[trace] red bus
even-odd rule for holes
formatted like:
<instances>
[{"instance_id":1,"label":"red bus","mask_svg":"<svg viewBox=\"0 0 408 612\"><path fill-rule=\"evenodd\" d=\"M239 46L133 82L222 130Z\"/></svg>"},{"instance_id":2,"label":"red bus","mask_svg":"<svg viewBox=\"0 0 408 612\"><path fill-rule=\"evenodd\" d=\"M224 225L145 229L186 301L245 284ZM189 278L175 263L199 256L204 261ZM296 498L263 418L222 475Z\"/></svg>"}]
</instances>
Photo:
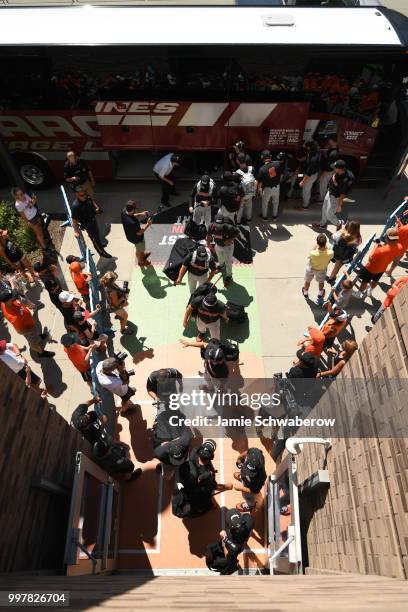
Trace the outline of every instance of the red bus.
<instances>
[{"instance_id":1,"label":"red bus","mask_svg":"<svg viewBox=\"0 0 408 612\"><path fill-rule=\"evenodd\" d=\"M151 176L152 160L163 151L180 151L193 172L207 168L209 155L222 165L224 154L237 140L243 140L254 155L266 147L276 151L296 151L304 139L314 138L320 142L336 134L341 152L357 175L364 171L370 156L381 154L389 163L393 151L406 144L405 92L407 72L408 18L382 7L316 8L235 5L231 6L169 6L1 8L0 55L0 138L11 152L26 183L38 190L61 178L66 151L73 149L88 161L96 178ZM152 155L136 155L139 151L152 151Z\"/></svg>"}]
</instances>

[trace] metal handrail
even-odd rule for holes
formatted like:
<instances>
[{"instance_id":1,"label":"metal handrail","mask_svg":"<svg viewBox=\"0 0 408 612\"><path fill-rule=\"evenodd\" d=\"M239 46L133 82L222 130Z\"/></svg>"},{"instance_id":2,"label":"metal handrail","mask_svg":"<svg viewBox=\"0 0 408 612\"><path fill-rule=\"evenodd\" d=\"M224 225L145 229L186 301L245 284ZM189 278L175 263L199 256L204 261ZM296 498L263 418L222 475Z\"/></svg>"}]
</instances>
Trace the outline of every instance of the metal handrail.
<instances>
[{"instance_id":1,"label":"metal handrail","mask_svg":"<svg viewBox=\"0 0 408 612\"><path fill-rule=\"evenodd\" d=\"M82 259L85 261L91 275L90 288L90 303L91 311L95 310L97 304L101 303L98 279L97 270L91 251L86 245L85 241L81 232L77 238L78 245ZM93 354L91 354L90 364L91 366L92 390L94 396L98 395L98 384L96 372L97 360ZM65 225L73 227L71 208L68 199L64 186L60 184L60 189L63 197L64 205L67 216L67 220ZM101 332L100 314L96 314L95 318L97 325L98 331ZM103 413L101 404L95 404L95 410L99 416Z\"/></svg>"}]
</instances>

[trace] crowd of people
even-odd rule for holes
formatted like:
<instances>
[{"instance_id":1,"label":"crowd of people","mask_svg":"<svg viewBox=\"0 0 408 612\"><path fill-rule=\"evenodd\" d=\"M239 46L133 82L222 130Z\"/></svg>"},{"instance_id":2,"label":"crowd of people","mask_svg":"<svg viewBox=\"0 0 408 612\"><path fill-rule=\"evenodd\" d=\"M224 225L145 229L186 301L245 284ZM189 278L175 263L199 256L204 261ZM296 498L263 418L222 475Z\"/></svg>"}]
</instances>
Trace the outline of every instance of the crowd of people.
<instances>
[{"instance_id":1,"label":"crowd of people","mask_svg":"<svg viewBox=\"0 0 408 612\"><path fill-rule=\"evenodd\" d=\"M243 142L237 142L228 155L229 170L225 170L220 185L207 173L193 186L185 231L193 245L180 261L172 279L177 287L187 275L190 298L182 319L184 329L193 321L197 330L196 340L181 339L182 346L200 348L203 364L203 390L228 390L230 372L228 362L237 360L239 353L232 343L221 339L221 324L245 321L245 314L219 299L213 279L218 274L227 288L233 283L233 247L243 225L253 220L253 198L261 198L261 223L268 219L277 220L282 202L297 190L304 208L308 208L313 198L322 201L322 217L316 228L319 233L308 255L302 294L309 301L313 279L318 283L317 305L322 309L322 325L309 327L299 342L296 357L287 374L290 379L334 379L359 347L354 339L338 340L350 321L349 305L351 298L364 299L369 296L384 273L391 275L408 248L408 225L401 219L388 229L383 240L373 246L366 262L353 278L342 270L353 260L362 242L359 221L341 221L337 216L353 186L354 177L342 159L335 137L330 137L321 151L315 142L307 142L292 158L280 152L275 158L268 149L261 153L262 166L256 170ZM15 187L12 191L13 205L20 216L32 229L42 251L42 259L32 265L29 259L8 235L7 228L0 228L0 256L11 271L0 276L0 303L4 320L27 341L30 349L39 358L53 359L55 353L44 349L51 336L33 315L41 303L33 304L26 295L30 286L41 285L63 319L66 330L60 340L67 357L92 390L95 377L101 392L119 397L118 416L129 416L137 407L131 402L136 391L129 382L134 372L126 368L126 353L109 354L106 318L111 314L118 320L120 335L132 335L135 329L129 325L127 312L129 287L119 285L116 273L109 271L96 280L78 256L69 255L66 259L76 293L67 290L56 262L54 250L35 197ZM183 390L183 374L174 368L168 367L151 372L146 382L146 390L157 409L151 436L155 468L165 479L173 481L172 513L181 518L200 516L214 508L214 494L233 488L242 493L243 501L227 512L226 529L207 551L207 566L222 573L231 573L237 569L238 557L254 526L253 514L256 510L266 478L264 454L259 448L250 448L236 458L238 471L232 473L234 484L217 482L213 461L216 448L215 440L206 440L195 448L190 427L170 424L169 396ZM143 476L143 470L131 461L127 445L112 438L107 429L107 417L91 407L102 400L96 396L77 407L72 416L72 424L91 443L95 460L112 475L121 475L128 482ZM95 196L95 181L85 161L70 150L64 168L66 183L74 190L71 207L73 231L80 240L85 230L101 258L111 258L98 227L97 216L102 210ZM120 212L124 236L135 248L135 263L141 267L149 266L148 233L153 216L130 199ZM32 370L17 344L0 339L0 359L35 391L46 396L47 391L39 376ZM170 198L176 193L176 170L182 161L177 154L169 153L154 165L153 174L161 188L161 207L170 207ZM408 279L396 280L382 308L372 319L376 321ZM90 284L97 282L102 296L101 302L91 309ZM329 224L335 227L333 233L326 232ZM327 358L325 365L321 360L324 352Z\"/></svg>"},{"instance_id":2,"label":"crowd of people","mask_svg":"<svg viewBox=\"0 0 408 612\"><path fill-rule=\"evenodd\" d=\"M88 72L84 69L65 67L46 74L29 73L24 80L24 98L19 91L23 81L19 81L14 73L4 74L1 90L0 106L3 110L20 109L20 99L24 100L25 107L57 109L92 109L98 100L133 100L141 96L173 95L177 92L182 95L201 94L205 96L207 92L219 91L234 95L279 92L301 96L312 104L314 110L356 117L360 120L370 121L385 112L389 96L386 84L378 74L372 83L361 76L348 76L332 72L312 71L305 74L277 75L272 67L257 68L244 67L221 61L219 67L204 70L184 69L182 62L172 68L164 62L160 64L153 62L136 67L117 69L114 73L107 70ZM33 98L30 104L27 95Z\"/></svg>"}]
</instances>

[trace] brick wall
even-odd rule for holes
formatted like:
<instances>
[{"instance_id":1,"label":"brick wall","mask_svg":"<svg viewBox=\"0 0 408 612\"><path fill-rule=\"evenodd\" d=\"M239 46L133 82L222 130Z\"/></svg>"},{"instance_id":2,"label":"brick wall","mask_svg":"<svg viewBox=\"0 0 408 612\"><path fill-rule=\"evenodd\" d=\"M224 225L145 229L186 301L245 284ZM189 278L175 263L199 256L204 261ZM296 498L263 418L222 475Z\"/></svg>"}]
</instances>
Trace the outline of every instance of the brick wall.
<instances>
[{"instance_id":1,"label":"brick wall","mask_svg":"<svg viewBox=\"0 0 408 612\"><path fill-rule=\"evenodd\" d=\"M73 481L75 453L78 449L88 453L90 449L75 430L43 399L33 391L26 388L25 383L0 361L0 421L1 425L0 454L0 572L60 569L62 564L70 499L69 494ZM65 488L68 495L56 495L32 485L40 475Z\"/></svg>"},{"instance_id":2,"label":"brick wall","mask_svg":"<svg viewBox=\"0 0 408 612\"><path fill-rule=\"evenodd\" d=\"M380 575L408 579L408 438L400 436L408 431L408 381L403 385L397 383L398 378L408 378L408 286L368 334L356 353L320 401L310 416L339 416L346 405L349 415L360 410L364 415L364 429L369 433L364 439L356 438L332 439L333 446L327 455L327 466L330 476L330 487L327 494L314 493L301 501L308 553L308 564L312 569ZM300 483L317 469L324 467L324 448L317 445L305 445L302 454L297 458ZM363 378L370 379L365 389L359 381ZM385 429L387 435L379 434Z\"/></svg>"}]
</instances>

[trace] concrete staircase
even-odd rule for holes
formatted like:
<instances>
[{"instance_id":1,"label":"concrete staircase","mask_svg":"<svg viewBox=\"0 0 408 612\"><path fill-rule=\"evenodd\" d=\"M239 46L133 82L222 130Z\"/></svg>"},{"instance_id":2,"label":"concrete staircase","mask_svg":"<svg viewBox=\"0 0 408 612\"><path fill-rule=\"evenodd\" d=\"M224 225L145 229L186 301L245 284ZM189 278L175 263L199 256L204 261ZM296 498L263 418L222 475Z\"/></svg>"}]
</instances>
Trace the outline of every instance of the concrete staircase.
<instances>
[{"instance_id":1,"label":"concrete staircase","mask_svg":"<svg viewBox=\"0 0 408 612\"><path fill-rule=\"evenodd\" d=\"M0 578L0 590L23 590L70 591L70 612L78 610L144 610L164 612L168 610L186 611L199 610L217 611L242 610L279 612L312 611L317 612L380 611L406 612L408 599L408 582L375 576L348 574L332 575L280 576L253 576L167 577L139 576L132 574L123 575L70 577L56 576L21 576L3 574Z\"/></svg>"}]
</instances>

